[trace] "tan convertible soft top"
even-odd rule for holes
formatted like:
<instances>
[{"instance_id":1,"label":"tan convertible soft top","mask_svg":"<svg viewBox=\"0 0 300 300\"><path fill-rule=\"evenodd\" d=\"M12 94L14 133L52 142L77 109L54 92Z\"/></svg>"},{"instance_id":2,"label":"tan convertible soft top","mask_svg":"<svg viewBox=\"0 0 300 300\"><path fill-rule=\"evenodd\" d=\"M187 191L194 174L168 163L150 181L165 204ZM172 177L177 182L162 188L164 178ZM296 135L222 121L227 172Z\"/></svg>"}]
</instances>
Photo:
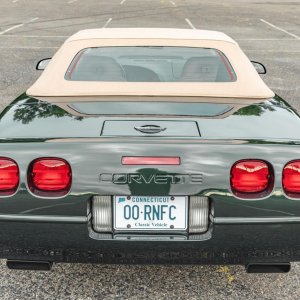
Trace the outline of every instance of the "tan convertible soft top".
<instances>
[{"instance_id":1,"label":"tan convertible soft top","mask_svg":"<svg viewBox=\"0 0 300 300\"><path fill-rule=\"evenodd\" d=\"M186 29L135 28L109 29L100 29L83 30L70 37L62 46L54 56L46 69L32 87L27 90L27 95L35 97L61 97L78 96L165 96L166 100L169 96L191 97L208 97L266 99L275 95L265 84L257 73L253 66L235 41L221 32ZM217 49L225 54L234 69L237 78L236 82L119 82L71 81L65 80L65 74L75 55L83 48L107 46L149 46L201 47ZM97 100L101 102L101 97ZM164 97L159 100L163 101Z\"/></svg>"}]
</instances>

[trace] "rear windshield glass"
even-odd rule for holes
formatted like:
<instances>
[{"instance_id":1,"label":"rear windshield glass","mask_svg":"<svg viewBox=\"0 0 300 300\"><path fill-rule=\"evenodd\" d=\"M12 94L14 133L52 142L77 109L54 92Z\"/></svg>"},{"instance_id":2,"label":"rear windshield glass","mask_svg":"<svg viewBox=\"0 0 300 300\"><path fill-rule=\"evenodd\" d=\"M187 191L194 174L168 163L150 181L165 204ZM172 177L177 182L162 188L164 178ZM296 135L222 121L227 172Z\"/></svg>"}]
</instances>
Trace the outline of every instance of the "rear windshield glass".
<instances>
[{"instance_id":1,"label":"rear windshield glass","mask_svg":"<svg viewBox=\"0 0 300 300\"><path fill-rule=\"evenodd\" d=\"M88 48L81 51L76 55L68 69L65 76L65 80L78 81L101 81L134 82L230 82L236 80L236 76L232 67L223 53L215 49L204 48L178 47L148 46L132 46L128 47L106 47Z\"/></svg>"},{"instance_id":2,"label":"rear windshield glass","mask_svg":"<svg viewBox=\"0 0 300 300\"><path fill-rule=\"evenodd\" d=\"M69 104L69 107L78 112L83 114L92 115L159 115L196 116L207 117L218 116L224 114L233 108L227 104L203 103L187 103L155 102L155 106L153 102L82 102L80 103L75 103Z\"/></svg>"}]
</instances>

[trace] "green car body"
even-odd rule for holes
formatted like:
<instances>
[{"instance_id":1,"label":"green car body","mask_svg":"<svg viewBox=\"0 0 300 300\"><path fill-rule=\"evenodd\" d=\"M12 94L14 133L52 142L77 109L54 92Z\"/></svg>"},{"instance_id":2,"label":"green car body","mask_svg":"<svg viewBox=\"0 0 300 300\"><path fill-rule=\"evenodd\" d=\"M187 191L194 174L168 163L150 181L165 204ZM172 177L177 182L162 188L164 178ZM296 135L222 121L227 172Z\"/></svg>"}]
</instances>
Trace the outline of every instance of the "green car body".
<instances>
[{"instance_id":1,"label":"green car body","mask_svg":"<svg viewBox=\"0 0 300 300\"><path fill-rule=\"evenodd\" d=\"M1 257L14 260L62 262L135 263L191 263L218 264L231 263L236 264L289 262L299 260L300 200L287 198L282 189L282 171L287 162L299 159L300 121L299 114L278 96L261 103L245 106L225 118L187 117L123 117L131 122L141 121L145 124L171 120L179 128L182 121L196 122L200 131L199 136L181 137L164 137L147 134L140 136L103 135L103 123L109 121L120 121L120 117L108 116L91 116L83 117L73 116L58 106L31 98L24 94L18 98L0 114L0 129L1 157L8 157L16 161L20 169L20 183L17 191L12 197L0 197ZM140 238L129 239L130 233L124 233L125 239L117 239L113 232L101 235L93 229L91 210L93 196L108 195L112 197L119 195L178 195L207 197L209 201L209 225L206 232L193 237L186 231L184 239L171 239ZM39 157L57 157L65 159L71 166L73 179L70 193L62 198L37 197L28 190L27 170L31 162ZM274 170L274 187L268 195L259 199L240 199L233 194L230 185L230 169L235 162L244 159L260 159L268 162ZM170 177L162 184L149 180L114 182L101 181L100 175L109 171L115 174L142 174L144 179L154 175L202 174L201 180L193 184L189 182L178 184ZM181 166L121 166L122 156L132 155L139 156L180 156Z\"/></svg>"}]
</instances>

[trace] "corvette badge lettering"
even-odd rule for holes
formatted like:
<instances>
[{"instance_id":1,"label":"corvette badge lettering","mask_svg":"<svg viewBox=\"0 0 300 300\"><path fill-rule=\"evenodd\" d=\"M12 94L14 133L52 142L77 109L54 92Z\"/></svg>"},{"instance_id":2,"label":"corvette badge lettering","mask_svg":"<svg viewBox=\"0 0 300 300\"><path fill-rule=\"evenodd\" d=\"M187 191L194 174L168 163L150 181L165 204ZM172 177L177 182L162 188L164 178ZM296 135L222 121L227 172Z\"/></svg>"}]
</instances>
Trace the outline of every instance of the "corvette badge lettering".
<instances>
[{"instance_id":1,"label":"corvette badge lettering","mask_svg":"<svg viewBox=\"0 0 300 300\"><path fill-rule=\"evenodd\" d=\"M124 173L113 173L115 174L103 173L105 174L100 174L99 178L101 182L110 182L116 184L133 184L131 183L140 184L163 184L161 185L168 184L201 184L203 176L200 173L196 174L155 174L145 175L137 173L132 173L128 174Z\"/></svg>"}]
</instances>

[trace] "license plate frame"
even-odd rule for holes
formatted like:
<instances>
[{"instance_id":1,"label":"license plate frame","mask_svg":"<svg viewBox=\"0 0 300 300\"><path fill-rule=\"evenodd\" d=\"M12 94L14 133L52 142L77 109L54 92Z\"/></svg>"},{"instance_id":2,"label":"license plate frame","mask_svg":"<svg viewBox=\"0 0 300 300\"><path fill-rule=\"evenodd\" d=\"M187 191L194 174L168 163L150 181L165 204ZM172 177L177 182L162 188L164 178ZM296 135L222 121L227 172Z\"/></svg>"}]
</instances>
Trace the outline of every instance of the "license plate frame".
<instances>
[{"instance_id":1,"label":"license plate frame","mask_svg":"<svg viewBox=\"0 0 300 300\"><path fill-rule=\"evenodd\" d=\"M113 196L113 227L115 231L146 232L150 231L165 232L187 232L188 228L188 196ZM126 211L126 217L128 218L130 209L132 213L133 206L138 206L139 208L139 213L136 212L137 208L135 207L135 218L139 216L137 220L132 218L125 220L125 205L127 206ZM163 220L144 220L145 216L156 217L160 215L161 213ZM170 218L164 218L168 214ZM169 219L173 217L173 221ZM122 210L123 212L123 219L122 216Z\"/></svg>"}]
</instances>

